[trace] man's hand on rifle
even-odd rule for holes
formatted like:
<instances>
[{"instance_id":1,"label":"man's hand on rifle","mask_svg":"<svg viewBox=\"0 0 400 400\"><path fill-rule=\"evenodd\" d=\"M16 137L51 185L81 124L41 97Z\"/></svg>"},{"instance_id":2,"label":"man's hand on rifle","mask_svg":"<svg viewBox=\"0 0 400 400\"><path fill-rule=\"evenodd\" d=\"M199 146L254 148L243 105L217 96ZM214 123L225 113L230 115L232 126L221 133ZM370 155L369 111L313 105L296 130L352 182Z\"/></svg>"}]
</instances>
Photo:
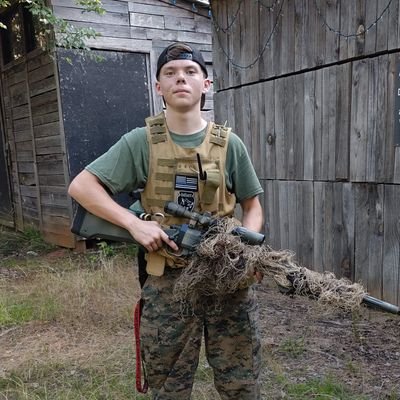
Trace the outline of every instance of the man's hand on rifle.
<instances>
[{"instance_id":1,"label":"man's hand on rifle","mask_svg":"<svg viewBox=\"0 0 400 400\"><path fill-rule=\"evenodd\" d=\"M136 217L133 217L132 221L127 228L134 239L148 251L151 252L159 250L165 243L174 251L178 251L179 249L176 243L168 237L168 236L161 227L159 223L155 221L144 221Z\"/></svg>"}]
</instances>

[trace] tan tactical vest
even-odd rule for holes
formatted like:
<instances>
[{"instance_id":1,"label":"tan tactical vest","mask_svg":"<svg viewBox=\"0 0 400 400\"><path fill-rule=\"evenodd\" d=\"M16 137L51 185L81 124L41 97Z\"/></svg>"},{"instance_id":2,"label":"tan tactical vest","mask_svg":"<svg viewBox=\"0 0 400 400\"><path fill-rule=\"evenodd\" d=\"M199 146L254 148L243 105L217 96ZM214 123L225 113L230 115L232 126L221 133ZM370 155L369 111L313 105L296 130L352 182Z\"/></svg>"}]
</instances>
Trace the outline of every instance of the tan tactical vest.
<instances>
[{"instance_id":1,"label":"tan tactical vest","mask_svg":"<svg viewBox=\"0 0 400 400\"><path fill-rule=\"evenodd\" d=\"M147 135L149 146L149 173L146 185L141 197L142 206L148 214L162 213L166 215L161 225L168 226L188 222L187 220L167 215L164 211L164 204L168 201L173 201L185 207L190 211L201 213L207 211L219 216L233 215L236 199L235 195L227 191L225 179L225 171L226 155L229 136L231 129L208 122L205 137L201 145L195 148L183 148L175 144L171 138L166 125L164 113L146 119ZM154 253L149 253L148 264L148 273L155 269L153 275L161 275L165 261L160 258L156 260ZM184 261L168 256L167 265L177 267L184 266ZM152 264L158 264L157 268L152 268Z\"/></svg>"}]
</instances>

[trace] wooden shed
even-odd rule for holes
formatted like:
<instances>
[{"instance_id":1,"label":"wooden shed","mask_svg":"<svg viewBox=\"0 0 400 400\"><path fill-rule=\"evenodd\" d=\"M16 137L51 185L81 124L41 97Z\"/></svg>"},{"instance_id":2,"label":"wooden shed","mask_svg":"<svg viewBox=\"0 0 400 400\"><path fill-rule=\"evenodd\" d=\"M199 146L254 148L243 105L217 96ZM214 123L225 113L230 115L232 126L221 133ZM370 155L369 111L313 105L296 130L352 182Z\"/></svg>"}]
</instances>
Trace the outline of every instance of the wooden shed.
<instances>
[{"instance_id":1,"label":"wooden shed","mask_svg":"<svg viewBox=\"0 0 400 400\"><path fill-rule=\"evenodd\" d=\"M102 36L89 40L88 44L93 50L89 56L59 47L53 56L40 48L42 37L30 13L17 3L9 7L0 14L0 19L9 29L1 31L1 76L0 193L0 223L21 230L30 225L39 228L46 240L54 244L74 248L77 241L70 231L73 205L67 193L69 182L85 165L104 152L125 133L138 126L143 126L145 117L162 109L161 100L154 94L155 72L154 65L163 48L173 41L184 41L194 45L203 51L212 78L211 21L208 8L203 1L165 0L103 0L103 6L107 12L103 15L85 11L72 0L50 0L54 13L77 26L94 28ZM206 118L213 118L212 93L206 100L204 112Z\"/></svg>"},{"instance_id":2,"label":"wooden shed","mask_svg":"<svg viewBox=\"0 0 400 400\"><path fill-rule=\"evenodd\" d=\"M268 242L275 248L292 249L302 264L319 271L330 271L363 283L372 295L399 305L400 275L400 120L400 0L328 0L265 1L261 0L211 0L214 25L214 80L216 120L226 120L244 140L251 154L265 190L264 201Z\"/></svg>"}]
</instances>

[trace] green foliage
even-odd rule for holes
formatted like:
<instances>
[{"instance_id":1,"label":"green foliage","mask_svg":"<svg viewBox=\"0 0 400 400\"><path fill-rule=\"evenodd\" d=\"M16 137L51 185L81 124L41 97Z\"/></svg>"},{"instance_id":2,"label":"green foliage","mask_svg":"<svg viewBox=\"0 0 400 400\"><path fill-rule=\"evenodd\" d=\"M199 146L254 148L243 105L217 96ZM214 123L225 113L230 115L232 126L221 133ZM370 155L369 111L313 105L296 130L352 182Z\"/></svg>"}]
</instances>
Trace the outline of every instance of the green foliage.
<instances>
[{"instance_id":1,"label":"green foliage","mask_svg":"<svg viewBox=\"0 0 400 400\"><path fill-rule=\"evenodd\" d=\"M105 241L100 241L102 242L97 243L97 247L99 248L101 256L107 258L109 258L115 256L115 249Z\"/></svg>"},{"instance_id":2,"label":"green foliage","mask_svg":"<svg viewBox=\"0 0 400 400\"><path fill-rule=\"evenodd\" d=\"M281 350L289 355L294 358L298 358L299 357L306 351L304 341L304 337L300 337L302 338L293 339L289 339L284 342L280 347Z\"/></svg>"},{"instance_id":3,"label":"green foliage","mask_svg":"<svg viewBox=\"0 0 400 400\"><path fill-rule=\"evenodd\" d=\"M105 12L104 7L103 9L101 0L76 0L76 4L79 5L83 6L85 8L84 12L94 12L100 15L104 14Z\"/></svg>"},{"instance_id":4,"label":"green foliage","mask_svg":"<svg viewBox=\"0 0 400 400\"><path fill-rule=\"evenodd\" d=\"M53 29L56 37L56 43L50 41L50 48L56 45L69 49L80 49L89 50L85 42L86 39L95 38L100 35L92 28L78 28L65 20L55 15L51 9L46 5L44 0L22 0L26 7L40 22L42 24L44 33L50 37L51 36ZM101 6L101 0L83 0L78 3L86 6L86 11L94 11L102 15L105 11Z\"/></svg>"},{"instance_id":5,"label":"green foliage","mask_svg":"<svg viewBox=\"0 0 400 400\"><path fill-rule=\"evenodd\" d=\"M29 295L24 298L18 298L9 294L6 296L0 295L0 327L19 325L30 321L37 320L47 321L53 319L56 314L57 314L60 307L57 303L56 299L49 296L39 296L39 294L33 294Z\"/></svg>"},{"instance_id":6,"label":"green foliage","mask_svg":"<svg viewBox=\"0 0 400 400\"><path fill-rule=\"evenodd\" d=\"M317 379L310 380L306 382L298 384L290 384L286 385L285 390L289 398L293 400L316 399L322 400L324 399L347 400L367 400L367 397L357 395L353 394L342 384L329 377L328 377L321 380Z\"/></svg>"},{"instance_id":7,"label":"green foliage","mask_svg":"<svg viewBox=\"0 0 400 400\"><path fill-rule=\"evenodd\" d=\"M54 400L69 400L84 399L89 400L108 399L129 400L140 399L144 400L151 399L150 395L140 396L135 393L134 384L135 384L133 355L131 348L124 348L125 354L118 353L114 354L107 352L103 359L98 359L91 365L80 365L65 361L40 363L16 370L8 377L0 377L0 392L5 395L5 399Z\"/></svg>"},{"instance_id":8,"label":"green foliage","mask_svg":"<svg viewBox=\"0 0 400 400\"><path fill-rule=\"evenodd\" d=\"M95 38L100 35L91 27L84 27L80 28L76 27L62 18L56 16L53 12L51 8L47 6L45 0L21 0L21 2L39 22L42 29L41 34L47 38L46 45L46 50L54 50L56 45L69 49L90 50L85 42L88 39ZM105 10L102 6L101 0L76 0L76 4L84 7L84 12L94 12L100 15L104 14ZM10 5L9 0L0 0L0 7L6 7ZM7 28L4 24L0 23L0 28Z\"/></svg>"},{"instance_id":9,"label":"green foliage","mask_svg":"<svg viewBox=\"0 0 400 400\"><path fill-rule=\"evenodd\" d=\"M55 248L55 246L45 242L40 232L34 227L28 227L22 232L16 232L11 230L5 229L0 229L0 256L6 256L17 253L20 254L30 252L41 253L49 251Z\"/></svg>"}]
</instances>

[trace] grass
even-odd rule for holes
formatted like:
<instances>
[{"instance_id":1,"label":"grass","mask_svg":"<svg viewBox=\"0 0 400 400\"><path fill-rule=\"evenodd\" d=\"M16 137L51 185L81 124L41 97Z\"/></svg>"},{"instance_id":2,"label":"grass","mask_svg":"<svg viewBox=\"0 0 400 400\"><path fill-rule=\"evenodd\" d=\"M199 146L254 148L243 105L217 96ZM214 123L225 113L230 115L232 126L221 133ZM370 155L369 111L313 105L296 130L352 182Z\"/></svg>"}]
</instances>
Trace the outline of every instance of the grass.
<instances>
[{"instance_id":1,"label":"grass","mask_svg":"<svg viewBox=\"0 0 400 400\"><path fill-rule=\"evenodd\" d=\"M1 254L19 254L7 259L6 269L19 272L14 278L0 275L0 380L0 400L100 400L151 399L150 395L139 395L135 389L135 358L133 342L132 309L139 295L139 289L133 260L136 256L136 248L132 246L113 247L104 242L85 255L67 252L60 258L52 258L47 253L55 248L44 246L36 235L31 232L18 235L7 232L5 241L1 240L4 231L0 233ZM365 400L351 393L344 385L332 378L317 380L308 380L298 383L287 374L283 365L266 351L266 373L263 377L263 390L267 398L273 398L271 393L285 393L286 399L312 399ZM213 386L213 374L202 349L198 370L196 374L192 400L215 400L219 398ZM301 358L305 350L304 338L294 338L282 342L277 351L293 358ZM28 249L40 253L38 257L21 257Z\"/></svg>"},{"instance_id":2,"label":"grass","mask_svg":"<svg viewBox=\"0 0 400 400\"><path fill-rule=\"evenodd\" d=\"M345 400L368 400L368 398L366 397L353 394L341 383L336 381L331 377L326 377L321 380L313 379L307 381L303 383L299 383L295 384L289 383L285 386L285 390L289 399L294 400L315 399L326 400L324 399Z\"/></svg>"},{"instance_id":3,"label":"grass","mask_svg":"<svg viewBox=\"0 0 400 400\"><path fill-rule=\"evenodd\" d=\"M12 254L20 253L22 249L25 253L31 251L29 252L41 253L49 251L56 247L45 242L42 237L39 231L33 227L28 227L22 232L16 232L13 230L5 228L0 228L0 234L1 238L0 245L0 255L4 256L8 256Z\"/></svg>"}]
</instances>

